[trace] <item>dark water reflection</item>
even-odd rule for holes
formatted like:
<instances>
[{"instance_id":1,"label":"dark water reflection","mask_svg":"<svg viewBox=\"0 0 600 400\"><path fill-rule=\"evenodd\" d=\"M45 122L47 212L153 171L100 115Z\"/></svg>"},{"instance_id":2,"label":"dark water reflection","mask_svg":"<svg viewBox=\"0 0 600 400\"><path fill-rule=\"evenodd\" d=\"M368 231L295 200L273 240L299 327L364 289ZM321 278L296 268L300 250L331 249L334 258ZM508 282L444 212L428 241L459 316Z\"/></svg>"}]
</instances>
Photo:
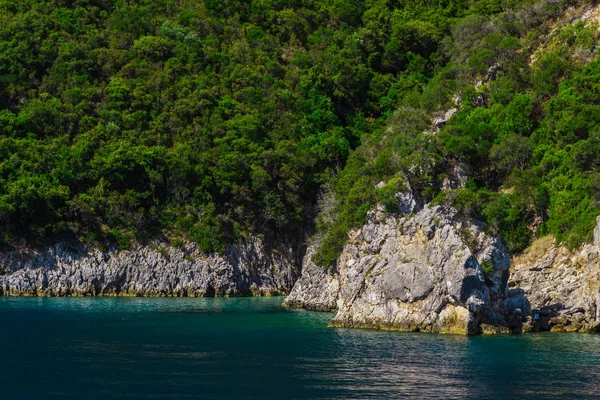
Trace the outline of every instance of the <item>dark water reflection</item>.
<instances>
[{"instance_id":1,"label":"dark water reflection","mask_svg":"<svg viewBox=\"0 0 600 400\"><path fill-rule=\"evenodd\" d=\"M325 326L331 315L288 310L280 307L280 299L0 299L0 351L3 356L0 372L1 398L104 399L120 398L291 399L379 399L412 398L422 399L597 398L600 391L600 336L547 334L472 338L423 334L404 334L363 330L331 329Z\"/></svg>"}]
</instances>

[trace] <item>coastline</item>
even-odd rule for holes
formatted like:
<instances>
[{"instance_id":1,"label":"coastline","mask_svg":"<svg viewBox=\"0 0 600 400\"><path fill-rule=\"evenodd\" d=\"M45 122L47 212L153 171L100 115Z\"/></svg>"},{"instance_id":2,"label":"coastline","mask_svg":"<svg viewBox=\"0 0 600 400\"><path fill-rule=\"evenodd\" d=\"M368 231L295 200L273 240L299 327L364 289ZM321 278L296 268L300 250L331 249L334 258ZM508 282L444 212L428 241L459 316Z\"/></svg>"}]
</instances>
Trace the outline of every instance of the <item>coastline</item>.
<instances>
[{"instance_id":1,"label":"coastline","mask_svg":"<svg viewBox=\"0 0 600 400\"><path fill-rule=\"evenodd\" d=\"M0 254L0 296L88 297L225 297L286 295L290 291L300 272L298 259L302 257L302 248L282 241L266 244L262 239L254 238L227 247L223 255L201 253L194 244L186 243L184 247L175 247L159 242L126 250L110 249L106 251L71 243L61 243L39 250L27 249Z\"/></svg>"},{"instance_id":2,"label":"coastline","mask_svg":"<svg viewBox=\"0 0 600 400\"><path fill-rule=\"evenodd\" d=\"M539 239L524 253L499 262L497 283L490 289L479 285L474 293L481 299L474 303L472 297L463 303L454 295L453 300L436 289L419 301L389 297L371 304L369 299L384 296L390 283L386 269L380 270L358 266L370 262L372 250L388 256L410 249L410 260L442 251L435 236L440 232L451 232L453 226L467 223L450 212L428 208L416 219L373 219L358 233L354 233L337 267L326 271L312 263L313 245L306 250L283 241L267 244L256 238L230 246L223 255L200 253L192 243L178 248L157 242L127 250L111 249L105 252L81 245L62 243L40 250L13 251L0 254L0 296L13 298L26 297L174 298L191 297L286 297L282 306L334 314L330 327L473 335L524 332L600 332L600 216L594 242L571 252L547 237ZM472 258L456 234L454 247L439 256L451 263L459 248L464 253L464 262L467 266ZM497 241L481 236L483 254L504 254L503 247ZM472 306L487 300L492 308L477 310ZM378 276L384 280L372 287L365 282ZM424 310L432 310L431 304L435 304L436 314L422 314ZM469 276L457 278L457 286L469 280ZM481 290L491 290L489 294L477 294ZM377 248L370 249L370 243L377 243ZM428 235L418 234L430 230Z\"/></svg>"}]
</instances>

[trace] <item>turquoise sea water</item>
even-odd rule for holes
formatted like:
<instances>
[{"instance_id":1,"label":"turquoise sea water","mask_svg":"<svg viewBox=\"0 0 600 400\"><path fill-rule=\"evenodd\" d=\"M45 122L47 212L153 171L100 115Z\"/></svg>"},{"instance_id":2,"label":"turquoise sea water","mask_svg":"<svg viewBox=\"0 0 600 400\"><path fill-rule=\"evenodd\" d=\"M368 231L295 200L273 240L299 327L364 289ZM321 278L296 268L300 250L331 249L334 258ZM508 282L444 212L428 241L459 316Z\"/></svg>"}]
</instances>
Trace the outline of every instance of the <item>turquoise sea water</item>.
<instances>
[{"instance_id":1,"label":"turquoise sea water","mask_svg":"<svg viewBox=\"0 0 600 400\"><path fill-rule=\"evenodd\" d=\"M469 338L465 337L327 328L327 322L332 315L283 309L280 305L283 299L22 299L0 298L0 399L289 399L412 398L421 399L598 398L600 394L600 336L544 334Z\"/></svg>"}]
</instances>

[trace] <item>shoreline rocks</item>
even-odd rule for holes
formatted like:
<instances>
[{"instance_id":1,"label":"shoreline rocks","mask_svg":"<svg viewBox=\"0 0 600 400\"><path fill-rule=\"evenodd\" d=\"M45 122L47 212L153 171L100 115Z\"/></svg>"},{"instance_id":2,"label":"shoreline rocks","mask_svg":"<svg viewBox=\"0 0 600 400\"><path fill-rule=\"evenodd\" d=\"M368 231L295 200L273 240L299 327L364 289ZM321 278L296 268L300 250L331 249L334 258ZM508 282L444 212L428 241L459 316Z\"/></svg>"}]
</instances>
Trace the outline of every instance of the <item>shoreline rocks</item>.
<instances>
[{"instance_id":1,"label":"shoreline rocks","mask_svg":"<svg viewBox=\"0 0 600 400\"><path fill-rule=\"evenodd\" d=\"M350 233L350 239L338 261L336 271L318 271L307 254L302 275L284 304L289 306L310 309L338 309L330 325L336 327L352 327L407 331L471 334L486 332L518 332L531 309L522 292L508 289L508 273L510 262L508 252L499 240L486 234L483 225L460 218L456 211L438 206L426 206L411 218L388 216L380 212L371 212L368 224ZM332 305L337 292L336 307Z\"/></svg>"},{"instance_id":2,"label":"shoreline rocks","mask_svg":"<svg viewBox=\"0 0 600 400\"><path fill-rule=\"evenodd\" d=\"M510 285L521 289L531 302L532 307L533 324L530 330L537 331L574 332L600 332L600 215L594 234L594 243L585 245L574 251L570 251L561 245L557 245L552 237L548 236L537 240L521 255L514 257L511 272Z\"/></svg>"},{"instance_id":3,"label":"shoreline rocks","mask_svg":"<svg viewBox=\"0 0 600 400\"><path fill-rule=\"evenodd\" d=\"M299 268L303 249L281 241L268 246L258 237L228 247L223 255L201 253L194 244L188 244L182 249L159 243L136 247L129 250L109 250L104 252L77 244L62 243L42 250L20 250L0 254L0 296L129 296L174 297L253 296L276 296L288 294L300 273Z\"/></svg>"},{"instance_id":4,"label":"shoreline rocks","mask_svg":"<svg viewBox=\"0 0 600 400\"><path fill-rule=\"evenodd\" d=\"M313 245L308 248L303 260L302 275L296 282L291 292L286 298L284 302L284 306L294 308L302 308L313 311L337 312L337 301L340 289L340 283L337 270L333 268L326 270L316 265L312 261L312 257L318 245Z\"/></svg>"},{"instance_id":5,"label":"shoreline rocks","mask_svg":"<svg viewBox=\"0 0 600 400\"><path fill-rule=\"evenodd\" d=\"M390 215L379 208L369 213L369 222L359 229L349 232L349 241L334 268L325 270L311 262L317 245L305 249L278 239L267 244L259 237L228 246L223 255L203 254L192 244L177 248L159 242L126 250L99 251L79 244L63 243L40 250L17 250L0 254L0 296L143 296L148 297L287 296L283 305L315 311L336 312L330 326L463 334L552 331L557 332L600 332L600 216L594 232L594 243L585 245L575 251L569 251L549 237L538 239L525 252L510 259L508 252L499 239L486 233L485 225L462 217L453 209L440 206L423 206L411 193L399 198L410 214Z\"/></svg>"}]
</instances>

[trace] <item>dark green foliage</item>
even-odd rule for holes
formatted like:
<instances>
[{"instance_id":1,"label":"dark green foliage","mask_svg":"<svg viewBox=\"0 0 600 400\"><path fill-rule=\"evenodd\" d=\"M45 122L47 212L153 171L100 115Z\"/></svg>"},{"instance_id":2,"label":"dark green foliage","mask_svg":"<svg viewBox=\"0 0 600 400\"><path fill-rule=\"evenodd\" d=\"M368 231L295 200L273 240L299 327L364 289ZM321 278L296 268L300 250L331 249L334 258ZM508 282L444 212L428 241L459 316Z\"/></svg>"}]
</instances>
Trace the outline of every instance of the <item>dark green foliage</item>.
<instances>
[{"instance_id":1,"label":"dark green foliage","mask_svg":"<svg viewBox=\"0 0 600 400\"><path fill-rule=\"evenodd\" d=\"M321 222L319 228L322 232L327 232L319 249L313 259L315 263L324 267L329 267L334 265L347 240L347 234L350 229L364 224L367 220L367 213L375 202L375 189L369 177L372 171L368 161L360 152L355 152L349 159L345 169L336 177L335 188L335 195L338 201L334 211L336 215L333 223Z\"/></svg>"},{"instance_id":2,"label":"dark green foliage","mask_svg":"<svg viewBox=\"0 0 600 400\"><path fill-rule=\"evenodd\" d=\"M495 285L494 281L493 281L490 276L494 273L494 268L492 264L485 260L481 263L481 265L485 279L487 285L491 287Z\"/></svg>"},{"instance_id":3,"label":"dark green foliage","mask_svg":"<svg viewBox=\"0 0 600 400\"><path fill-rule=\"evenodd\" d=\"M363 168L359 171L350 163L339 177L350 174L362 192L374 191L371 206L377 202L393 213L396 188L395 179L402 176L428 200L454 206L462 213L487 222L491 232L500 235L510 252L519 252L529 245L534 235L552 234L571 248L590 240L596 216L600 214L600 122L599 61L595 61L598 36L596 25L583 23L554 25L567 7L581 5L576 2L477 1L463 14L457 14L450 24L450 32L437 32L427 24L428 20L391 18L392 36L384 50L383 65L407 65L409 57L416 55L434 60L435 74L427 74L427 70L407 68L382 102L393 96L400 108L387 120L387 129L364 140L357 152L363 153ZM339 231L332 230L314 259L332 264L346 240L341 226L347 229L358 226L360 219L349 220L345 217L357 206L345 203L346 190L339 190L338 195L338 217L333 224ZM440 192L440 183L454 166L462 161L473 169L473 176L464 189ZM427 112L445 110L458 107L457 113L436 136L422 132L429 128ZM404 28L410 26L411 34L392 35ZM410 37L410 48L400 42L398 37ZM385 185L379 189L373 189L381 180ZM444 55L434 59L436 50ZM429 53L422 51L426 47L435 51Z\"/></svg>"},{"instance_id":4,"label":"dark green foliage","mask_svg":"<svg viewBox=\"0 0 600 400\"><path fill-rule=\"evenodd\" d=\"M599 207L600 62L596 59L597 28L582 22L551 30L551 26L574 1L403 0L199 1L0 1L0 237L4 246L20 238L41 239L69 233L89 242L113 241L123 248L160 234L197 241L202 251L223 251L227 243L254 233L297 234L311 222L319 191L327 184L336 198L330 220L318 222L325 238L315 260L324 266L333 265L346 240L348 230L365 223L368 211L379 201L391 212L396 208L394 192L409 185L427 201L436 197L451 165L467 161L475 173L469 187L452 199L462 211L486 220L514 252L525 247L534 233L552 233L572 247L588 239ZM429 133L431 113L452 108L459 99L459 111L437 136Z\"/></svg>"},{"instance_id":5,"label":"dark green foliage","mask_svg":"<svg viewBox=\"0 0 600 400\"><path fill-rule=\"evenodd\" d=\"M37 239L70 232L88 241L111 240L126 248L135 240L144 240L161 233L183 235L197 242L204 251L222 251L226 243L244 235L273 231L292 232L302 229L311 216L317 193L327 171L343 164L363 134L371 132L377 119L396 105L392 100L382 107L379 101L398 78L372 63L377 48L366 49L359 38L365 4L361 1L314 2L214 1L189 2L123 1L36 2L5 2L0 5L0 233L1 237Z\"/></svg>"},{"instance_id":6,"label":"dark green foliage","mask_svg":"<svg viewBox=\"0 0 600 400\"><path fill-rule=\"evenodd\" d=\"M440 149L449 156L466 159L474 168L477 185L459 192L452 202L459 209L470 215L487 221L512 252L520 251L529 244L534 232L541 234L551 233L571 248L590 240L596 216L600 213L600 176L598 172L598 132L600 121L596 90L592 88L598 80L598 60L585 65L590 59L581 60L581 56L596 58L595 50L585 53L597 46L598 38L594 26L587 26L580 22L547 34L549 47L546 51L536 49L535 61L530 65L522 61L518 66L521 76L531 76L529 81L507 75L506 65L516 61L500 63L500 72L478 91L486 103L483 107L473 107L471 103L464 105L458 114L440 135ZM531 35L523 31L520 39L524 46L531 40ZM500 23L505 17L499 16L496 23ZM520 13L530 12L526 6Z\"/></svg>"},{"instance_id":7,"label":"dark green foliage","mask_svg":"<svg viewBox=\"0 0 600 400\"><path fill-rule=\"evenodd\" d=\"M381 187L377 189L375 193L376 199L378 203L384 206L387 211L392 213L398 211L398 200L396 196L397 193L405 191L408 189L406 182L401 178L392 178L388 183Z\"/></svg>"},{"instance_id":8,"label":"dark green foliage","mask_svg":"<svg viewBox=\"0 0 600 400\"><path fill-rule=\"evenodd\" d=\"M516 169L525 170L529 165L533 151L533 143L529 138L518 135L512 135L506 137L502 140L492 146L490 150L490 159L493 168L502 174L505 175L509 174Z\"/></svg>"}]
</instances>

